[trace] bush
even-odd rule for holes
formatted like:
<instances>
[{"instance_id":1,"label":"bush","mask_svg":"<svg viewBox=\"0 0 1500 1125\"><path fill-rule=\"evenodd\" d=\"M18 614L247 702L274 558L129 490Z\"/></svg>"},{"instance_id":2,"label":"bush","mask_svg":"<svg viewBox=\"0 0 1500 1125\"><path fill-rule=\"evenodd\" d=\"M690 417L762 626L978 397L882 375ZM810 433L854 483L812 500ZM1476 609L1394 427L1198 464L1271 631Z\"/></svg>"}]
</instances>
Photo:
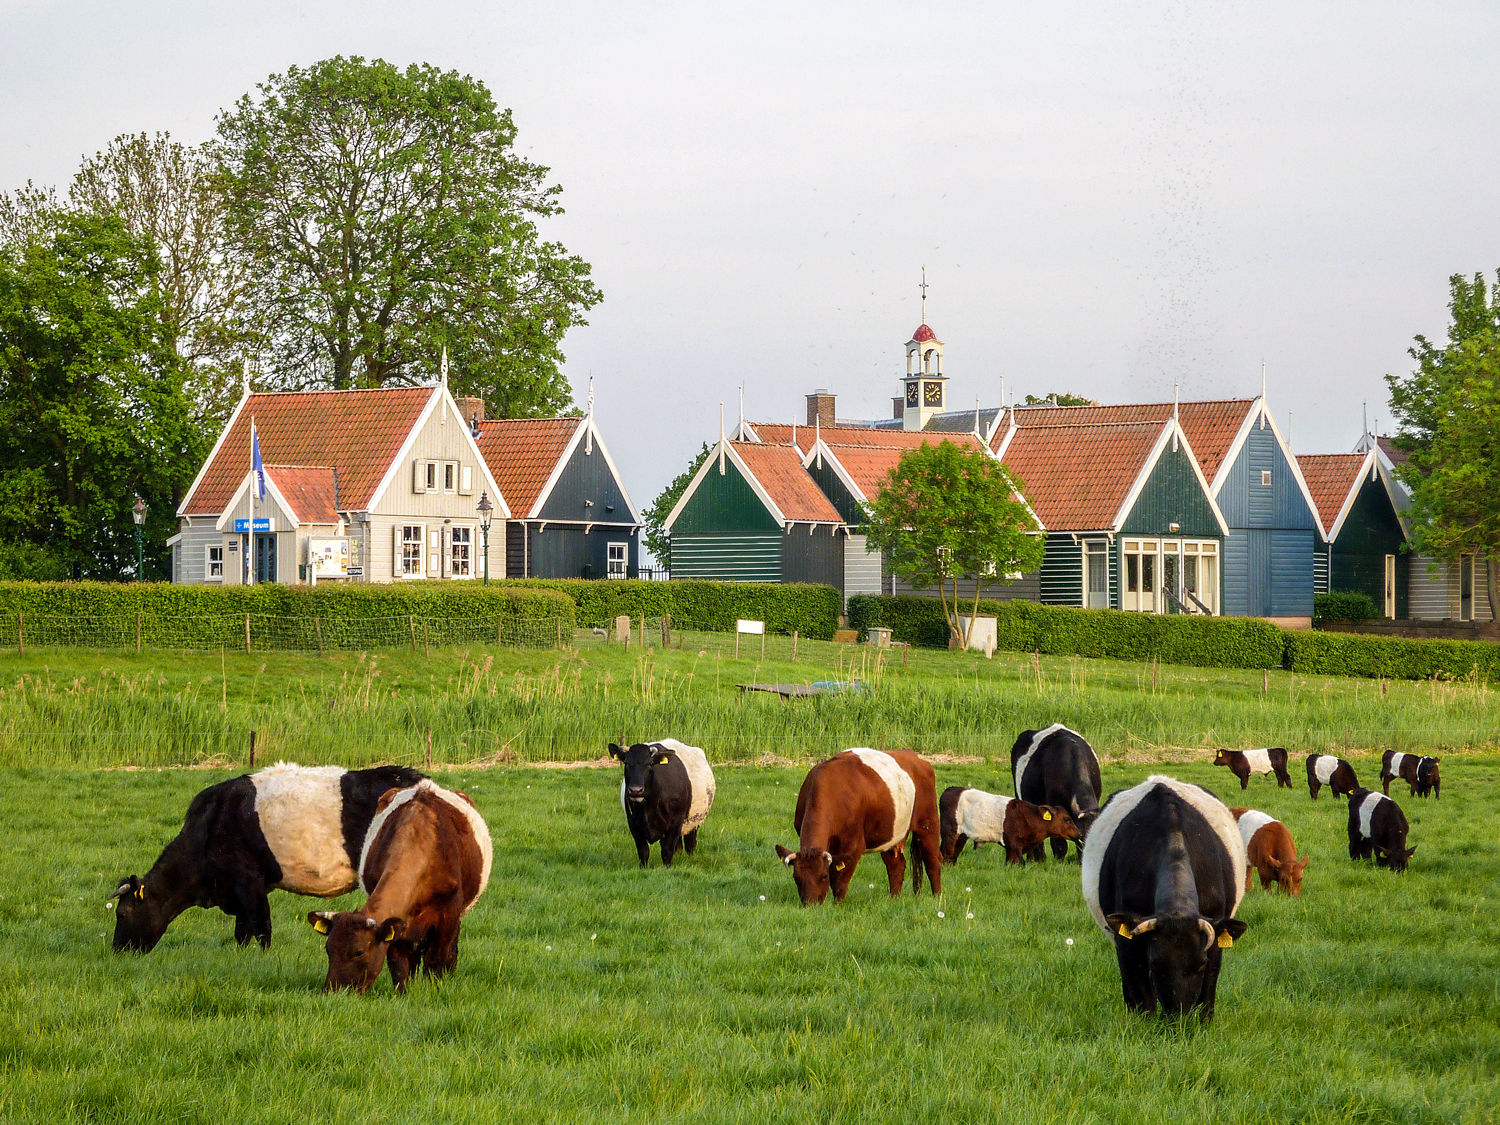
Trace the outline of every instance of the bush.
<instances>
[{"instance_id":1,"label":"bush","mask_svg":"<svg viewBox=\"0 0 1500 1125\"><path fill-rule=\"evenodd\" d=\"M1274 625L1260 619L1126 613L1042 605L1024 601L980 601L979 612L997 617L997 643L1001 649L1133 660L1159 659L1171 663L1211 667L1280 668L1285 656L1285 633ZM947 645L948 635L941 607L937 600L912 596L856 596L849 599L850 624L864 632L874 625L892 627L894 639L921 645Z\"/></svg>"},{"instance_id":2,"label":"bush","mask_svg":"<svg viewBox=\"0 0 1500 1125\"><path fill-rule=\"evenodd\" d=\"M1500 678L1500 645L1486 642L1414 639L1314 631L1289 633L1287 637L1288 666L1294 671L1305 674L1414 680L1433 678L1455 679L1473 677L1483 682Z\"/></svg>"},{"instance_id":3,"label":"bush","mask_svg":"<svg viewBox=\"0 0 1500 1125\"><path fill-rule=\"evenodd\" d=\"M1353 591L1338 591L1327 593L1314 594L1314 621L1361 621L1375 618L1381 614L1374 599L1366 593Z\"/></svg>"},{"instance_id":4,"label":"bush","mask_svg":"<svg viewBox=\"0 0 1500 1125\"><path fill-rule=\"evenodd\" d=\"M68 577L68 568L62 558L42 547L29 542L16 542L7 544L0 544L0 580L59 581Z\"/></svg>"},{"instance_id":5,"label":"bush","mask_svg":"<svg viewBox=\"0 0 1500 1125\"><path fill-rule=\"evenodd\" d=\"M557 591L567 594L577 606L578 622L584 626L604 626L619 615L657 617L668 613L679 626L732 631L737 619L763 620L769 632L790 634L794 631L814 639L830 639L838 626L841 598L837 589L826 585L750 583L676 579L666 582L638 580L520 579L506 581L502 588Z\"/></svg>"}]
</instances>

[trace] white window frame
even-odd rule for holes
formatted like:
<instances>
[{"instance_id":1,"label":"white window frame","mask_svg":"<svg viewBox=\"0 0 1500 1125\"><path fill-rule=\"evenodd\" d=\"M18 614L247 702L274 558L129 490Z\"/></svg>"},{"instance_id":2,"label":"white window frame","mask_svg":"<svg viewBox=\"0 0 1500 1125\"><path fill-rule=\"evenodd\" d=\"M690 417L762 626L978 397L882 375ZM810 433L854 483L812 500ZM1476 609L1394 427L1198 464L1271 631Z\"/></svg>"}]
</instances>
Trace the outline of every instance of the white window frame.
<instances>
[{"instance_id":1,"label":"white window frame","mask_svg":"<svg viewBox=\"0 0 1500 1125\"><path fill-rule=\"evenodd\" d=\"M449 576L456 579L472 579L475 575L475 547L476 543L475 524L452 524L450 534L450 559ZM466 570L461 574L459 569L458 532L463 532L466 537L464 544L468 549L465 558Z\"/></svg>"},{"instance_id":2,"label":"white window frame","mask_svg":"<svg viewBox=\"0 0 1500 1125\"><path fill-rule=\"evenodd\" d=\"M1150 539L1126 539L1121 541L1121 609L1128 612L1167 613L1170 609L1164 590L1167 557L1177 559L1179 581L1186 585L1186 559L1195 559L1195 595L1216 617L1222 614L1219 598L1220 568L1220 545L1214 540ZM1138 590L1130 591L1130 561L1136 559ZM1152 572L1151 589L1145 589L1144 578L1148 558Z\"/></svg>"},{"instance_id":3,"label":"white window frame","mask_svg":"<svg viewBox=\"0 0 1500 1125\"><path fill-rule=\"evenodd\" d=\"M426 561L426 523L402 523L393 524L393 573L395 577L408 580L424 578ZM416 537L408 538L408 531L416 531ZM415 558L408 552L408 548L415 548ZM408 564L414 563L414 568Z\"/></svg>"},{"instance_id":4,"label":"white window frame","mask_svg":"<svg viewBox=\"0 0 1500 1125\"><path fill-rule=\"evenodd\" d=\"M459 486L458 491L460 495L468 495L472 494L473 466L466 463L460 465L459 474Z\"/></svg>"},{"instance_id":5,"label":"white window frame","mask_svg":"<svg viewBox=\"0 0 1500 1125\"><path fill-rule=\"evenodd\" d=\"M1262 487L1269 487L1273 485L1272 470L1260 470L1260 483Z\"/></svg>"},{"instance_id":6,"label":"white window frame","mask_svg":"<svg viewBox=\"0 0 1500 1125\"><path fill-rule=\"evenodd\" d=\"M628 575L628 541L607 542L606 579L626 579ZM615 557L615 549L619 547L620 555L618 561ZM616 562L618 562L618 572L616 572Z\"/></svg>"},{"instance_id":7,"label":"white window frame","mask_svg":"<svg viewBox=\"0 0 1500 1125\"><path fill-rule=\"evenodd\" d=\"M439 492L438 462L429 460L423 463L424 492Z\"/></svg>"},{"instance_id":8,"label":"white window frame","mask_svg":"<svg viewBox=\"0 0 1500 1125\"><path fill-rule=\"evenodd\" d=\"M225 571L227 550L223 542L216 544L205 544L205 581L212 582L223 582L225 578ZM216 564L219 568L219 573L213 574L213 568ZM219 553L216 561L214 557L215 552Z\"/></svg>"},{"instance_id":9,"label":"white window frame","mask_svg":"<svg viewBox=\"0 0 1500 1125\"><path fill-rule=\"evenodd\" d=\"M457 494L459 478L459 466L457 461L443 461L442 466L442 491L447 494Z\"/></svg>"}]
</instances>

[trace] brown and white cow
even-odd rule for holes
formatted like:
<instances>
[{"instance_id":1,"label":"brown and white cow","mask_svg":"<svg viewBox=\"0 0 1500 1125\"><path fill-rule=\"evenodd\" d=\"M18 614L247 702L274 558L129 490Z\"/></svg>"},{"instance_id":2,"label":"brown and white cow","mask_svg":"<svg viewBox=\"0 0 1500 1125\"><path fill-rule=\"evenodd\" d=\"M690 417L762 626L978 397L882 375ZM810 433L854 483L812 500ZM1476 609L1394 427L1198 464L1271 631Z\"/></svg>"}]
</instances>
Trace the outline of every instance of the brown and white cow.
<instances>
[{"instance_id":1,"label":"brown and white cow","mask_svg":"<svg viewBox=\"0 0 1500 1125\"><path fill-rule=\"evenodd\" d=\"M1258 810L1231 808L1245 843L1249 867L1246 873L1246 890L1249 890L1254 873L1259 873L1263 890L1278 883L1293 896L1299 896L1303 874L1311 857L1298 858L1295 845L1289 832L1283 823Z\"/></svg>"},{"instance_id":2,"label":"brown and white cow","mask_svg":"<svg viewBox=\"0 0 1500 1125\"><path fill-rule=\"evenodd\" d=\"M941 893L941 860L935 774L932 765L913 752L852 748L814 766L806 776L799 792L793 823L801 844L795 853L777 843L775 852L791 870L803 904L821 904L831 888L836 902L843 902L861 855L878 851L886 865L891 896L899 896L906 870L905 846L909 836L915 836L920 853L913 865L913 893L919 893L924 867L934 895Z\"/></svg>"},{"instance_id":3,"label":"brown and white cow","mask_svg":"<svg viewBox=\"0 0 1500 1125\"><path fill-rule=\"evenodd\" d=\"M1431 793L1435 799L1440 798L1439 758L1389 751L1383 755L1381 777L1384 795L1389 795L1390 783L1398 777L1408 782L1411 795L1425 797Z\"/></svg>"},{"instance_id":4,"label":"brown and white cow","mask_svg":"<svg viewBox=\"0 0 1500 1125\"><path fill-rule=\"evenodd\" d=\"M402 991L419 957L426 972L437 976L456 967L461 920L485 889L491 869L492 847L486 824L466 794L445 790L426 778L411 788L390 790L381 797L366 837L360 861L360 881L368 896L362 909L342 912L310 911L307 921L326 938L329 966L323 989L369 989L387 963L396 989Z\"/></svg>"},{"instance_id":5,"label":"brown and white cow","mask_svg":"<svg viewBox=\"0 0 1500 1125\"><path fill-rule=\"evenodd\" d=\"M1309 788L1312 799L1316 800L1322 786L1327 785L1336 797L1349 795L1361 786L1352 766L1345 760L1334 755L1308 754L1306 762Z\"/></svg>"},{"instance_id":6,"label":"brown and white cow","mask_svg":"<svg viewBox=\"0 0 1500 1125\"><path fill-rule=\"evenodd\" d=\"M1279 787L1292 787L1287 768L1287 751L1283 748L1264 748L1242 751L1218 750L1212 764L1216 766L1225 766L1239 779L1242 791L1247 788L1251 774L1275 774Z\"/></svg>"},{"instance_id":7,"label":"brown and white cow","mask_svg":"<svg viewBox=\"0 0 1500 1125\"><path fill-rule=\"evenodd\" d=\"M1007 863L1022 864L1026 855L1050 837L1066 841L1080 839L1079 828L1068 811L1060 806L1034 804L1027 801L960 786L952 786L945 790L939 802L942 858L945 864L954 864L967 842L972 841L976 850L984 843L999 843L1005 848Z\"/></svg>"}]
</instances>

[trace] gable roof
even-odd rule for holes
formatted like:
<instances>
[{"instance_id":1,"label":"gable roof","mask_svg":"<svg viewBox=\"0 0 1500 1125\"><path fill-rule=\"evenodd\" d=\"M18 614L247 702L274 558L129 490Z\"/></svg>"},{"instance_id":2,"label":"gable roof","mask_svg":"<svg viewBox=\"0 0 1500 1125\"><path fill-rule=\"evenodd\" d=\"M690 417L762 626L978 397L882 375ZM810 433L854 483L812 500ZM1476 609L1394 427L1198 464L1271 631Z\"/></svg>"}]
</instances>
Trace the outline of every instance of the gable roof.
<instances>
[{"instance_id":1,"label":"gable roof","mask_svg":"<svg viewBox=\"0 0 1500 1125\"><path fill-rule=\"evenodd\" d=\"M1406 524L1401 518L1401 505L1393 489L1394 480L1379 459L1379 450L1373 448L1367 453L1302 455L1298 457L1299 466L1317 505L1317 513L1325 541L1332 542L1336 539L1359 491L1367 479L1379 479L1384 483L1393 508L1404 529Z\"/></svg>"},{"instance_id":2,"label":"gable roof","mask_svg":"<svg viewBox=\"0 0 1500 1125\"><path fill-rule=\"evenodd\" d=\"M522 518L531 516L560 462L568 451L585 420L579 417L543 419L507 419L482 421L476 442L500 489L515 516Z\"/></svg>"},{"instance_id":3,"label":"gable roof","mask_svg":"<svg viewBox=\"0 0 1500 1125\"><path fill-rule=\"evenodd\" d=\"M292 466L338 468L339 501L345 511L368 509L422 414L442 389L438 387L404 387L342 391L290 392L246 395L240 402L178 510L179 515L221 515L243 484L251 462L250 426L253 418L264 462Z\"/></svg>"},{"instance_id":4,"label":"gable roof","mask_svg":"<svg viewBox=\"0 0 1500 1125\"><path fill-rule=\"evenodd\" d=\"M843 519L804 467L800 452L790 445L774 445L763 443L736 442L730 443L742 466L752 474L780 513L783 522L844 523Z\"/></svg>"},{"instance_id":5,"label":"gable roof","mask_svg":"<svg viewBox=\"0 0 1500 1125\"><path fill-rule=\"evenodd\" d=\"M819 437L830 446L863 446L903 450L950 439L960 444L979 447L971 432L935 434L931 432L896 430L857 426L816 427L797 425L796 430L796 446L804 452L811 450ZM759 423L753 425L752 431L766 444L791 445L793 438L793 425L777 423Z\"/></svg>"},{"instance_id":6,"label":"gable roof","mask_svg":"<svg viewBox=\"0 0 1500 1125\"><path fill-rule=\"evenodd\" d=\"M862 443L846 443L840 440L847 431L841 428L823 432L834 435L834 440L825 437L820 447L815 446L805 454L802 464L811 465L820 456L826 456L834 470L857 501L872 501L885 483L888 475L897 466L904 452L924 445L936 445L947 441L964 448L976 450L985 447L973 434L932 434L925 432L905 432L904 436L915 440L889 445Z\"/></svg>"},{"instance_id":7,"label":"gable roof","mask_svg":"<svg viewBox=\"0 0 1500 1125\"><path fill-rule=\"evenodd\" d=\"M1024 495L1044 527L1052 531L1111 529L1134 486L1152 461L1165 428L1162 422L1138 421L1095 424L1020 426L1006 446L1001 460L1022 480Z\"/></svg>"},{"instance_id":8,"label":"gable roof","mask_svg":"<svg viewBox=\"0 0 1500 1125\"><path fill-rule=\"evenodd\" d=\"M337 478L334 468L267 464L264 468L268 477L299 523L336 524L340 521L336 503Z\"/></svg>"}]
</instances>

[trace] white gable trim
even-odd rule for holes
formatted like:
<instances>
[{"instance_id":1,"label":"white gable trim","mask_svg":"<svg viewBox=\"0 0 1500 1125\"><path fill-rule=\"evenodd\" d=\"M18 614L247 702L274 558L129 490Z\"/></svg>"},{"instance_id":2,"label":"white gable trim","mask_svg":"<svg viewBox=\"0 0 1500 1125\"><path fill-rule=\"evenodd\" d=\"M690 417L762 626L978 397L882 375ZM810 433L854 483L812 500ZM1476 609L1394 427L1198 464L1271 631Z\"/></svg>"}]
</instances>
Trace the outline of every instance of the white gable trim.
<instances>
[{"instance_id":1,"label":"white gable trim","mask_svg":"<svg viewBox=\"0 0 1500 1125\"><path fill-rule=\"evenodd\" d=\"M588 423L593 435L593 441L596 451L602 453L634 523L641 526L643 521L629 494L623 479L606 447L598 428L590 416Z\"/></svg>"},{"instance_id":2,"label":"white gable trim","mask_svg":"<svg viewBox=\"0 0 1500 1125\"><path fill-rule=\"evenodd\" d=\"M232 524L232 511L249 492L253 485L255 474L253 469L247 470L246 475L215 523L215 529L222 532ZM265 470L266 492L279 508L289 527L282 530L295 530L300 524L296 512L277 487L270 471Z\"/></svg>"},{"instance_id":3,"label":"white gable trim","mask_svg":"<svg viewBox=\"0 0 1500 1125\"><path fill-rule=\"evenodd\" d=\"M1009 427L994 454L1002 463L1010 445L1020 428L1016 423L1012 415Z\"/></svg>"},{"instance_id":4,"label":"white gable trim","mask_svg":"<svg viewBox=\"0 0 1500 1125\"><path fill-rule=\"evenodd\" d=\"M1220 466L1212 486L1212 496L1216 502L1221 488L1227 480L1229 471L1252 430L1263 418L1271 430L1285 461L1289 465L1303 497L1308 510L1314 517L1318 527L1322 531L1322 517L1312 497L1295 455L1281 434L1274 417L1263 398L1256 398L1253 410L1248 412L1239 432Z\"/></svg>"},{"instance_id":5,"label":"white gable trim","mask_svg":"<svg viewBox=\"0 0 1500 1125\"><path fill-rule=\"evenodd\" d=\"M1335 522L1327 534L1326 540L1330 545L1337 539L1359 493L1372 471L1382 483L1392 503L1394 512L1403 531L1403 536L1408 538L1405 522L1401 517L1401 507L1393 488L1393 479L1383 466L1378 448L1373 446L1361 463L1359 471L1348 491Z\"/></svg>"},{"instance_id":6,"label":"white gable trim","mask_svg":"<svg viewBox=\"0 0 1500 1125\"><path fill-rule=\"evenodd\" d=\"M821 453L824 460L831 463L835 474L857 502L868 503L868 499L828 445L820 438L809 450L802 460L804 470L813 464L817 454Z\"/></svg>"},{"instance_id":7,"label":"white gable trim","mask_svg":"<svg viewBox=\"0 0 1500 1125\"><path fill-rule=\"evenodd\" d=\"M541 510L564 470L588 424L588 419L585 415L579 422L564 449L554 464L550 473L526 517L531 520L539 517Z\"/></svg>"},{"instance_id":8,"label":"white gable trim","mask_svg":"<svg viewBox=\"0 0 1500 1125\"><path fill-rule=\"evenodd\" d=\"M735 451L732 444L726 439L718 443L712 450L687 488L664 522L663 527L670 534L676 520L709 471L716 471L721 452L736 468L777 522L784 530L789 522L779 508L771 499L755 476Z\"/></svg>"},{"instance_id":9,"label":"white gable trim","mask_svg":"<svg viewBox=\"0 0 1500 1125\"><path fill-rule=\"evenodd\" d=\"M1257 407L1263 408L1262 399L1256 398L1251 404L1240 424L1235 436L1220 463L1214 479L1211 483L1211 494L1216 500L1220 490L1228 478L1229 471L1252 430L1261 417L1261 411Z\"/></svg>"},{"instance_id":10,"label":"white gable trim","mask_svg":"<svg viewBox=\"0 0 1500 1125\"><path fill-rule=\"evenodd\" d=\"M741 421L737 427L734 436L734 440L744 441L759 444L763 442L756 433L752 426L747 422Z\"/></svg>"},{"instance_id":11,"label":"white gable trim","mask_svg":"<svg viewBox=\"0 0 1500 1125\"><path fill-rule=\"evenodd\" d=\"M1224 537L1228 537L1230 533L1227 523L1219 507L1187 438L1176 418L1168 420L1113 521L1109 530L1117 532L1138 500L1143 488L1167 447L1170 439L1175 435L1185 450L1196 479Z\"/></svg>"},{"instance_id":12,"label":"white gable trim","mask_svg":"<svg viewBox=\"0 0 1500 1125\"><path fill-rule=\"evenodd\" d=\"M487 487L481 491L493 491L495 508L492 517L504 520L512 519L512 514L470 430L468 422L463 419L452 396L444 385L431 388L433 393L409 431L382 479L371 495L364 509L371 511L375 510L410 458L418 435L427 423L438 405L451 406L463 438L475 460Z\"/></svg>"},{"instance_id":13,"label":"white gable trim","mask_svg":"<svg viewBox=\"0 0 1500 1125\"><path fill-rule=\"evenodd\" d=\"M251 396L245 392L239 401L187 492L176 514L181 517L188 513L188 507L204 477L216 459L227 437Z\"/></svg>"},{"instance_id":14,"label":"white gable trim","mask_svg":"<svg viewBox=\"0 0 1500 1125\"><path fill-rule=\"evenodd\" d=\"M602 455L623 498L633 523L639 525L642 520L606 447L598 429L593 423L591 416L585 416L564 449L526 518L537 519L578 446L580 439L587 433L591 433L595 451Z\"/></svg>"}]
</instances>

